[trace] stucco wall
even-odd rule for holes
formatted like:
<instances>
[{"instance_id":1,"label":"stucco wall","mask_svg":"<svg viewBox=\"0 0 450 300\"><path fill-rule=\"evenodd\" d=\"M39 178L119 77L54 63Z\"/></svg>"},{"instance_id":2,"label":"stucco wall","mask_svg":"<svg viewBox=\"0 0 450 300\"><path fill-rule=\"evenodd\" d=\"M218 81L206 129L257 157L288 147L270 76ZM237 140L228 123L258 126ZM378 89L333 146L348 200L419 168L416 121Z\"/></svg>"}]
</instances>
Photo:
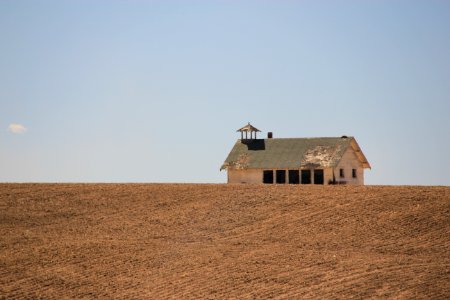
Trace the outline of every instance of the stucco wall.
<instances>
[{"instance_id":1,"label":"stucco wall","mask_svg":"<svg viewBox=\"0 0 450 300\"><path fill-rule=\"evenodd\" d=\"M364 170L362 164L358 159L352 147L349 147L343 155L341 160L334 170L335 174L336 181L342 181L346 184L363 185L364 183ZM357 169L357 174L356 178L352 178L352 169ZM344 169L344 177L340 177L340 169Z\"/></svg>"}]
</instances>

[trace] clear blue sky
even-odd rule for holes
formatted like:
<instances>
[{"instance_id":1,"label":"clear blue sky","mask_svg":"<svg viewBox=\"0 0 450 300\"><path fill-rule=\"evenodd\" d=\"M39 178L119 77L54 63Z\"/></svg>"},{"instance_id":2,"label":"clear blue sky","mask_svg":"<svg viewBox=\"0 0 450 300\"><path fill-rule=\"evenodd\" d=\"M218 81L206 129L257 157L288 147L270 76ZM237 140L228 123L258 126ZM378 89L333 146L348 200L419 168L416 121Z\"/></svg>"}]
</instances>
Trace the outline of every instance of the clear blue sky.
<instances>
[{"instance_id":1,"label":"clear blue sky","mask_svg":"<svg viewBox=\"0 0 450 300\"><path fill-rule=\"evenodd\" d=\"M275 137L355 136L372 166L366 173L366 184L403 184L450 185L450 1L112 1L34 1L6 0L0 2L0 181L101 182L226 182L226 172L218 170L238 136L235 130L249 122L265 132L273 130Z\"/></svg>"}]
</instances>

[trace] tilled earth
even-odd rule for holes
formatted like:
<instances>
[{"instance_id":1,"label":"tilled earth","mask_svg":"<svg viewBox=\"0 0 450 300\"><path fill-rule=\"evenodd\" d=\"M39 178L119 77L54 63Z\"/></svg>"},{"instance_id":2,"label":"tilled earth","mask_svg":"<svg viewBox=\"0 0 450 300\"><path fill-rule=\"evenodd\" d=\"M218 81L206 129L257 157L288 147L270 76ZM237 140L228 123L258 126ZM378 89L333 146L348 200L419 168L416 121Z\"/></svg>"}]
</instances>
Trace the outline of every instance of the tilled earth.
<instances>
[{"instance_id":1,"label":"tilled earth","mask_svg":"<svg viewBox=\"0 0 450 300\"><path fill-rule=\"evenodd\" d=\"M374 186L302 186L155 184L0 184L0 298L14 299L33 298L52 299L79 298L210 299L236 298L241 299L265 298L288 299L314 298L319 299L341 298L450 299L450 187Z\"/></svg>"}]
</instances>

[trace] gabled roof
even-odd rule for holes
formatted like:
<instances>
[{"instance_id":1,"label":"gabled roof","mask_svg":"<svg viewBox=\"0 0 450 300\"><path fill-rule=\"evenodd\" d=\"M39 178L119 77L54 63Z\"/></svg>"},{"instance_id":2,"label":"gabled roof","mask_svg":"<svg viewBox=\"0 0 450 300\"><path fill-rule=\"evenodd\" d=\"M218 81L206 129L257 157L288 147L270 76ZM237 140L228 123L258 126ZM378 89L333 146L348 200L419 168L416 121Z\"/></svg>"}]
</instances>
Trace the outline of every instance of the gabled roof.
<instances>
[{"instance_id":1,"label":"gabled roof","mask_svg":"<svg viewBox=\"0 0 450 300\"><path fill-rule=\"evenodd\" d=\"M238 169L276 169L330 167L334 167L338 164L346 150L351 146L364 168L370 168L370 165L353 137L326 137L322 138L280 138L268 139L238 140L235 144L220 170L229 168Z\"/></svg>"}]
</instances>

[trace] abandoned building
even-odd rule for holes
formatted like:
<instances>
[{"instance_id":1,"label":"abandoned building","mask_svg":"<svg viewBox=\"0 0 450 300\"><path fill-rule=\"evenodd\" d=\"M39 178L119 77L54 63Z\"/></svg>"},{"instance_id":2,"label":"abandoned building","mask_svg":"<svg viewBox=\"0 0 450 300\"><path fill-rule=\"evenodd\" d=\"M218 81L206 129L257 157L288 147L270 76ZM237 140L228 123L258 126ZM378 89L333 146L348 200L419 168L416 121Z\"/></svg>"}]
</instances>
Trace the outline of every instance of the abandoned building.
<instances>
[{"instance_id":1,"label":"abandoned building","mask_svg":"<svg viewBox=\"0 0 450 300\"><path fill-rule=\"evenodd\" d=\"M341 184L364 185L364 169L371 167L354 137L345 136L339 137L299 138L274 138L270 131L266 139L257 139L257 132L261 131L249 124L239 129L241 137L235 144L221 168L227 170L228 183L254 183L277 184L318 184L322 185L333 184Z\"/></svg>"}]
</instances>

